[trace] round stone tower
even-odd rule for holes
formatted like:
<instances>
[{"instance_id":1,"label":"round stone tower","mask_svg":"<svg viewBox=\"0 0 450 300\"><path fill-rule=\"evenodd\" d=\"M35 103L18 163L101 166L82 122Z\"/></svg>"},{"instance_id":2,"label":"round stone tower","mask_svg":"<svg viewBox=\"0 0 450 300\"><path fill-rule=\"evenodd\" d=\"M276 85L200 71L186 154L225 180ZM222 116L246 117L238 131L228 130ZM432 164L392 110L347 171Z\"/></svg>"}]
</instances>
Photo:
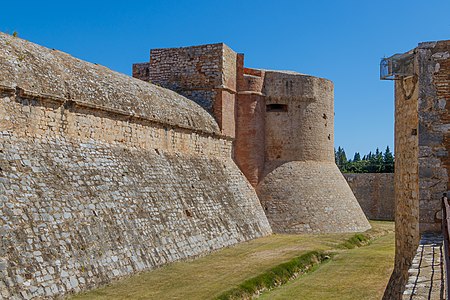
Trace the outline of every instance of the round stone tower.
<instances>
[{"instance_id":1,"label":"round stone tower","mask_svg":"<svg viewBox=\"0 0 450 300\"><path fill-rule=\"evenodd\" d=\"M371 227L350 188L334 162L334 128L333 83L328 80L293 72L273 71L265 71L263 93L265 97L265 161L262 179L256 188L259 197L274 232L293 233L309 232L313 233L363 231Z\"/></svg>"},{"instance_id":2,"label":"round stone tower","mask_svg":"<svg viewBox=\"0 0 450 300\"><path fill-rule=\"evenodd\" d=\"M233 159L252 186L256 189L261 203L272 226L274 232L342 232L363 231L370 226L350 188L334 162L334 130L333 83L328 80L294 72L261 70L244 67L244 55L236 53L223 43L182 48L152 50L150 63L138 64L133 65L133 76L173 89L199 104L214 116L223 135L233 140Z\"/></svg>"}]
</instances>

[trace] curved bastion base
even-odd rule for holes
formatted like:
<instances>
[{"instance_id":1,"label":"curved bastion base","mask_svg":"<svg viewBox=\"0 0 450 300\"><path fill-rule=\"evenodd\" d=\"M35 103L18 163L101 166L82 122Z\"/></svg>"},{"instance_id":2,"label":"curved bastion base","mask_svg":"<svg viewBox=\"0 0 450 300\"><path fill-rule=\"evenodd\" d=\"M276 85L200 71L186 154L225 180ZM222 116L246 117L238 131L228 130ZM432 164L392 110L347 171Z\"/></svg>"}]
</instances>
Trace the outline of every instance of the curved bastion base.
<instances>
[{"instance_id":1,"label":"curved bastion base","mask_svg":"<svg viewBox=\"0 0 450 300\"><path fill-rule=\"evenodd\" d=\"M292 161L285 163L271 171L258 185L256 190L272 229L276 233L322 233L345 232L359 232L367 230L371 227L350 188L335 163L304 161Z\"/></svg>"}]
</instances>

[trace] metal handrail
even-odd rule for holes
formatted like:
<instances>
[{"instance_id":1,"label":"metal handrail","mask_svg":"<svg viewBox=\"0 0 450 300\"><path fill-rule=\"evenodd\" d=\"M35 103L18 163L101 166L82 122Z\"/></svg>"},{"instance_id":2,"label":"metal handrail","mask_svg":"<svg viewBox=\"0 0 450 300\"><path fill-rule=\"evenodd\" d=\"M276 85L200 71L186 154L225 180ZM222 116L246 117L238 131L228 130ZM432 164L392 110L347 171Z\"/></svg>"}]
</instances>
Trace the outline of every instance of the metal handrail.
<instances>
[{"instance_id":1,"label":"metal handrail","mask_svg":"<svg viewBox=\"0 0 450 300\"><path fill-rule=\"evenodd\" d=\"M442 219L442 231L444 239L444 261L445 283L445 289L446 299L450 299L450 293L449 289L450 285L450 248L449 240L450 232L449 233L450 225L450 207L447 201L442 201L443 212Z\"/></svg>"}]
</instances>

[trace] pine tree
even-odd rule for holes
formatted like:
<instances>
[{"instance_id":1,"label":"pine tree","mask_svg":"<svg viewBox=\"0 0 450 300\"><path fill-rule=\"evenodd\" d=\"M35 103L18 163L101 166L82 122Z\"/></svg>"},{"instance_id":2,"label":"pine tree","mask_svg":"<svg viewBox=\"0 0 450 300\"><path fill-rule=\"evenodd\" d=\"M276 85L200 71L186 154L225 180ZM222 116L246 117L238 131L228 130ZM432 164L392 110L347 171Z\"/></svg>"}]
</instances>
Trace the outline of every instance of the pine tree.
<instances>
[{"instance_id":1,"label":"pine tree","mask_svg":"<svg viewBox=\"0 0 450 300\"><path fill-rule=\"evenodd\" d=\"M346 168L347 160L345 152L345 150L339 146L337 151L336 154L336 163L339 168L342 172L345 172Z\"/></svg>"},{"instance_id":2,"label":"pine tree","mask_svg":"<svg viewBox=\"0 0 450 300\"><path fill-rule=\"evenodd\" d=\"M336 163L340 170L344 173L348 172L357 173L389 173L394 172L394 157L388 146L383 154L377 147L374 153L370 152L361 159L361 156L359 152L355 152L353 159L347 160L346 154L344 148L339 146L337 150L334 149Z\"/></svg>"},{"instance_id":3,"label":"pine tree","mask_svg":"<svg viewBox=\"0 0 450 300\"><path fill-rule=\"evenodd\" d=\"M383 158L384 172L389 173L395 172L394 171L394 157L391 151L390 150L389 146L387 146L385 151L383 155Z\"/></svg>"},{"instance_id":4,"label":"pine tree","mask_svg":"<svg viewBox=\"0 0 450 300\"><path fill-rule=\"evenodd\" d=\"M338 164L338 158L336 148L334 148L334 151L335 163Z\"/></svg>"}]
</instances>

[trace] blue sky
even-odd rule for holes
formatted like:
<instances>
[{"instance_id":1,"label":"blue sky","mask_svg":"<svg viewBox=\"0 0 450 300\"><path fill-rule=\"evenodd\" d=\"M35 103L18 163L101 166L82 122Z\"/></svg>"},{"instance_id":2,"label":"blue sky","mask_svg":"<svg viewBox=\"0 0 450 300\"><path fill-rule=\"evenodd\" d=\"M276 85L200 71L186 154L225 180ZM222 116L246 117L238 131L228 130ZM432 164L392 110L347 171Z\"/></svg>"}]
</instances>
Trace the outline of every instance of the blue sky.
<instances>
[{"instance_id":1,"label":"blue sky","mask_svg":"<svg viewBox=\"0 0 450 300\"><path fill-rule=\"evenodd\" d=\"M247 67L290 70L330 79L335 83L335 145L344 147L350 158L356 150L363 155L379 146L383 151L387 144L393 149L394 103L392 81L379 81L379 62L381 57L408 51L423 41L450 39L450 0L406 1L282 1L86 1L4 1L0 14L0 30L7 33L18 32L20 37L48 47L58 49L85 60L104 65L119 72L131 74L131 63L148 61L150 48L175 47L220 42L224 42L237 52L245 53L245 63Z\"/></svg>"}]
</instances>

